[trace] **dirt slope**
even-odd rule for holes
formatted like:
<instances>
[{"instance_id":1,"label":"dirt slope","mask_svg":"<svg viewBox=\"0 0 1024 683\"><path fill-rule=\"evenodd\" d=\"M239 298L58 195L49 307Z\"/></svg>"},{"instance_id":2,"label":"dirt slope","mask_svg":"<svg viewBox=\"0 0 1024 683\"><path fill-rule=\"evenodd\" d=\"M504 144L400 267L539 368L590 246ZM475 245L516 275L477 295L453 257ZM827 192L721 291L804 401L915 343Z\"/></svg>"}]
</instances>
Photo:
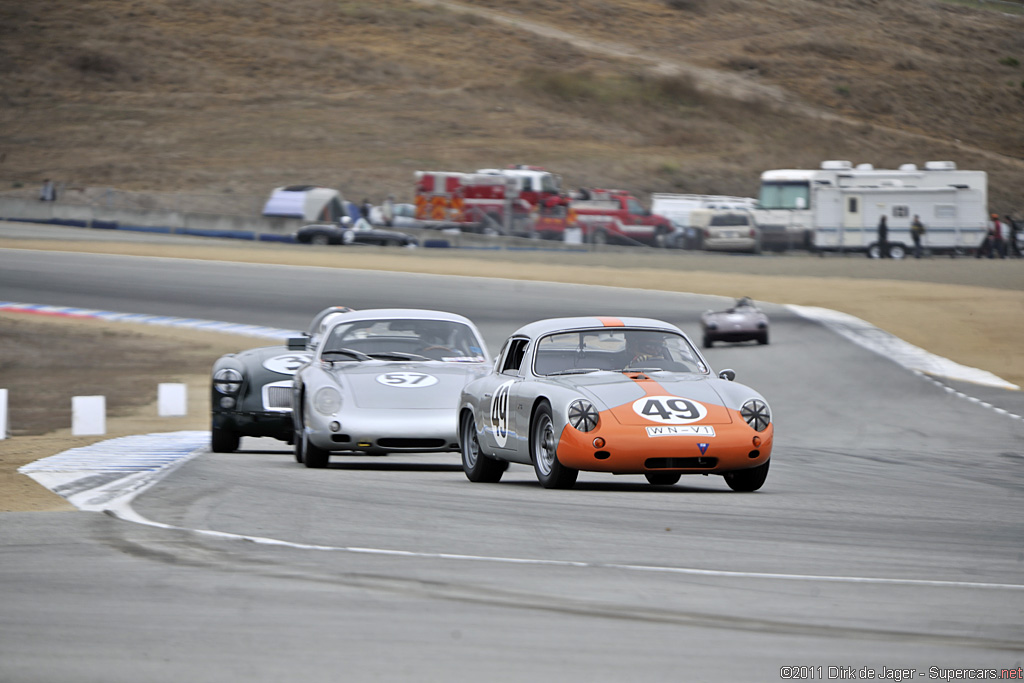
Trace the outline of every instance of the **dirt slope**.
<instances>
[{"instance_id":1,"label":"dirt slope","mask_svg":"<svg viewBox=\"0 0 1024 683\"><path fill-rule=\"evenodd\" d=\"M340 188L352 198L410 197L412 172L419 169L467 170L516 162L541 164L562 174L568 185L621 186L642 194L659 190L753 195L762 169L791 166L811 167L830 157L887 166L941 158L990 172L992 209L1024 212L1024 16L993 10L937 1L697 0L580 0L552 3L535 0L378 0L372 3L343 0L132 0L40 0L0 4L0 189L32 188L47 175L69 185L208 193L249 210L274 185L307 181Z\"/></svg>"}]
</instances>

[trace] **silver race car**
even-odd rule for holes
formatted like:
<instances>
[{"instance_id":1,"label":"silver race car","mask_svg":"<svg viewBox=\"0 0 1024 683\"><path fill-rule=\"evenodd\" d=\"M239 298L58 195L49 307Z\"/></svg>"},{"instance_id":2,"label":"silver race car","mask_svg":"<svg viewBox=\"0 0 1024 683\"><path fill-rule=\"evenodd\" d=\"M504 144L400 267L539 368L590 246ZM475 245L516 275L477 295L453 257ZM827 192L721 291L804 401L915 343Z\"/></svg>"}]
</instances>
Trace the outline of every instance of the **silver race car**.
<instances>
[{"instance_id":1,"label":"silver race car","mask_svg":"<svg viewBox=\"0 0 1024 683\"><path fill-rule=\"evenodd\" d=\"M332 453L444 452L458 450L457 411L459 396L465 384L489 371L490 357L478 330L468 318L445 312L411 309L371 309L333 316L315 348L311 362L295 372L293 387L295 459L311 468L326 467Z\"/></svg>"},{"instance_id":2,"label":"silver race car","mask_svg":"<svg viewBox=\"0 0 1024 683\"><path fill-rule=\"evenodd\" d=\"M736 300L733 306L723 311L708 311L702 314L701 321L704 348L711 348L715 341L736 342L754 340L763 345L769 343L769 318L749 297L743 297Z\"/></svg>"},{"instance_id":3,"label":"silver race car","mask_svg":"<svg viewBox=\"0 0 1024 683\"><path fill-rule=\"evenodd\" d=\"M767 475L773 443L773 427L769 406L757 391L733 381L736 373L727 369L714 376L708 364L681 330L663 321L641 318L579 318L546 319L523 327L507 340L491 373L468 384L462 393L459 412L460 440L464 472L472 482L497 482L510 461L533 466L539 481L545 488L568 488L575 484L579 470L624 474L643 474L653 485L673 485L684 474L720 474L735 491L754 491L761 487Z\"/></svg>"}]
</instances>

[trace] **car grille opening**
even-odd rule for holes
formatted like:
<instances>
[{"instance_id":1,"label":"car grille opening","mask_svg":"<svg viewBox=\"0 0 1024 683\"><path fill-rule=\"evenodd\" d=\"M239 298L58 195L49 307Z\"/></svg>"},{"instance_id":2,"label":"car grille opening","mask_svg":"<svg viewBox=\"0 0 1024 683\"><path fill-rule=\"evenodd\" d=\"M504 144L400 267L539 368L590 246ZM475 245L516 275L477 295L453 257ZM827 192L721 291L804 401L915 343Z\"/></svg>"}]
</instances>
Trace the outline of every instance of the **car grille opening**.
<instances>
[{"instance_id":1,"label":"car grille opening","mask_svg":"<svg viewBox=\"0 0 1024 683\"><path fill-rule=\"evenodd\" d=\"M434 438L381 438L376 441L377 446L383 448L405 449L409 450L418 449L442 449L446 447L447 443L446 439Z\"/></svg>"},{"instance_id":2,"label":"car grille opening","mask_svg":"<svg viewBox=\"0 0 1024 683\"><path fill-rule=\"evenodd\" d=\"M292 390L290 385L288 386L271 386L265 387L264 404L265 409L270 410L286 410L290 411L292 408Z\"/></svg>"},{"instance_id":3,"label":"car grille opening","mask_svg":"<svg viewBox=\"0 0 1024 683\"><path fill-rule=\"evenodd\" d=\"M653 470L656 469L711 469L717 466L719 459L712 457L682 457L650 458L645 461L645 468Z\"/></svg>"},{"instance_id":4,"label":"car grille opening","mask_svg":"<svg viewBox=\"0 0 1024 683\"><path fill-rule=\"evenodd\" d=\"M331 437L332 441L338 443L346 443L351 441L350 435L346 434L332 434Z\"/></svg>"}]
</instances>

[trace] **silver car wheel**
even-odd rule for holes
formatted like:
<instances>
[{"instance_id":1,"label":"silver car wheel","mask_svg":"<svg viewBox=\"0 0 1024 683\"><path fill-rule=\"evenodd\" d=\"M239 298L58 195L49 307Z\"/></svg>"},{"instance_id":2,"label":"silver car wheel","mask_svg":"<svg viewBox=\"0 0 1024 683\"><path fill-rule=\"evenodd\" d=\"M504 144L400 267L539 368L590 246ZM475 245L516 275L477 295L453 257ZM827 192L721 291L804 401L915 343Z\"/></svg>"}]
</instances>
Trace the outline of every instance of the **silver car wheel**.
<instances>
[{"instance_id":1,"label":"silver car wheel","mask_svg":"<svg viewBox=\"0 0 1024 683\"><path fill-rule=\"evenodd\" d=\"M553 424L550 416L544 412L537 416L538 421L534 431L534 452L536 456L536 463L538 470L546 476L550 475L556 462Z\"/></svg>"},{"instance_id":2,"label":"silver car wheel","mask_svg":"<svg viewBox=\"0 0 1024 683\"><path fill-rule=\"evenodd\" d=\"M476 434L475 423L471 418L463 421L462 448L462 454L466 467L471 469L476 467L480 454L480 446Z\"/></svg>"}]
</instances>

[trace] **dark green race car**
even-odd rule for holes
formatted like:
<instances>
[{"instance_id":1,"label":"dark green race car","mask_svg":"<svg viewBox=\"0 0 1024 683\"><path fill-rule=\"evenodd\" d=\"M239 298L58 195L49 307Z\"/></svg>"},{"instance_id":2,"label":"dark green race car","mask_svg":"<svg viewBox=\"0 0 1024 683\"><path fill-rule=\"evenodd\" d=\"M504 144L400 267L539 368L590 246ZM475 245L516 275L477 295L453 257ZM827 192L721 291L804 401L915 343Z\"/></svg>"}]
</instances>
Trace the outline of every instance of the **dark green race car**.
<instances>
[{"instance_id":1,"label":"dark green race car","mask_svg":"<svg viewBox=\"0 0 1024 683\"><path fill-rule=\"evenodd\" d=\"M294 432L292 421L292 379L295 371L311 359L310 349L315 343L322 325L329 315L351 311L347 307L335 306L324 309L313 318L306 335L289 339L287 344L255 348L222 356L215 363L212 370L211 393L211 451L221 453L234 452L239 448L241 436L272 437L292 444Z\"/></svg>"}]
</instances>

